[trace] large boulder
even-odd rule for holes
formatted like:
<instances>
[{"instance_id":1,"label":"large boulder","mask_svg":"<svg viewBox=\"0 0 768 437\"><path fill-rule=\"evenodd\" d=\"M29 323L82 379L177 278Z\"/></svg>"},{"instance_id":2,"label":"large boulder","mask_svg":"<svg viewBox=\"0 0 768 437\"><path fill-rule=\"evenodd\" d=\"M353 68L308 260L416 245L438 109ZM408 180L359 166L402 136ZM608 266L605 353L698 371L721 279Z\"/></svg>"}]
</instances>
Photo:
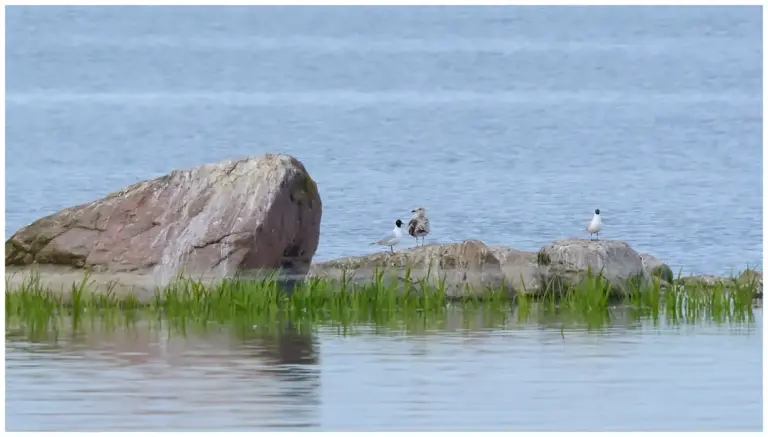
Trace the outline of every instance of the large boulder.
<instances>
[{"instance_id":1,"label":"large boulder","mask_svg":"<svg viewBox=\"0 0 768 437\"><path fill-rule=\"evenodd\" d=\"M641 256L629 246L626 242L614 240L565 239L555 241L540 249L537 255L537 263L541 266L546 268L544 282L561 284L566 283L576 283L584 279L589 268L594 276L600 274L618 289L624 289L630 280L647 278Z\"/></svg>"},{"instance_id":2,"label":"large boulder","mask_svg":"<svg viewBox=\"0 0 768 437\"><path fill-rule=\"evenodd\" d=\"M6 265L52 264L112 272L149 272L160 281L165 281L180 273L225 276L253 269L278 268L305 273L318 246L322 207L317 187L300 161L288 155L269 154L263 156L203 165L189 170L175 171L165 176L132 185L93 202L68 208L38 220L16 232L6 243Z\"/></svg>"},{"instance_id":3,"label":"large boulder","mask_svg":"<svg viewBox=\"0 0 768 437\"><path fill-rule=\"evenodd\" d=\"M424 280L431 285L437 285L442 282L445 286L446 295L450 297L477 296L484 294L487 286L499 291L503 283L504 276L499 263L492 250L479 240L467 240L460 243L440 244L433 244L407 249L393 253L386 250L362 256L347 257L313 264L308 276L321 277L338 280L344 279L357 283L369 283L373 281L377 272L382 272L385 283L389 284L393 281L400 285L404 285L409 267L408 279L412 284L418 286L419 281Z\"/></svg>"}]
</instances>

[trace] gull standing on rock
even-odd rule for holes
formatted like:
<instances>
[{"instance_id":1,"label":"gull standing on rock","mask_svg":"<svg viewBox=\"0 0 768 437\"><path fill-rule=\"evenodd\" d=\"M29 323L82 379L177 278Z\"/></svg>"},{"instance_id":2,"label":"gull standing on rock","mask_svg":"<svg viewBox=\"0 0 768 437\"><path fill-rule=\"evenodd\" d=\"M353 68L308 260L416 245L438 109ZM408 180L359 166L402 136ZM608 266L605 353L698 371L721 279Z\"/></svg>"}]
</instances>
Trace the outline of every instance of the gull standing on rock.
<instances>
[{"instance_id":1,"label":"gull standing on rock","mask_svg":"<svg viewBox=\"0 0 768 437\"><path fill-rule=\"evenodd\" d=\"M599 240L599 234L601 227L601 223L600 210L596 209L594 213L593 217L586 229L590 234L590 241L592 238L592 233L597 235L596 239Z\"/></svg>"},{"instance_id":2,"label":"gull standing on rock","mask_svg":"<svg viewBox=\"0 0 768 437\"><path fill-rule=\"evenodd\" d=\"M424 238L430 231L430 225L429 220L423 207L420 207L410 211L414 214L408 225L408 234L418 240L420 236L422 245L423 247Z\"/></svg>"},{"instance_id":3,"label":"gull standing on rock","mask_svg":"<svg viewBox=\"0 0 768 437\"><path fill-rule=\"evenodd\" d=\"M398 244L403 236L403 232L401 228L403 222L399 219L395 222L395 226L392 231L375 242L369 245L376 245L389 246L392 253L394 253L393 246Z\"/></svg>"}]
</instances>

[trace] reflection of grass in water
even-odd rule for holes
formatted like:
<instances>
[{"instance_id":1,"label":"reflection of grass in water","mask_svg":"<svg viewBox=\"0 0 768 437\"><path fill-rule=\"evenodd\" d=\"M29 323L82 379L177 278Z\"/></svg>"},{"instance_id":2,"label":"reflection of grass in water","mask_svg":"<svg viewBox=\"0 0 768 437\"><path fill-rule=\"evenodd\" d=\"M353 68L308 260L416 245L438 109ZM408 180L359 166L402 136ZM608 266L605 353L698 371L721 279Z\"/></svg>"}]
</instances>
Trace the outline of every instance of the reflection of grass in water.
<instances>
[{"instance_id":1,"label":"reflection of grass in water","mask_svg":"<svg viewBox=\"0 0 768 437\"><path fill-rule=\"evenodd\" d=\"M167 324L174 331L184 334L190 330L205 330L213 326L228 325L244 335L256 328L267 329L286 319L303 330L318 326L336 327L343 333L352 333L355 327L364 325L387 331L424 332L447 329L449 308L460 309L466 329L474 318L481 319L484 328L503 326L510 320L525 324L535 320L558 320L561 328L577 325L589 330L600 329L613 322L610 307L628 307L632 320L649 319L658 324L662 315L668 324L693 323L709 321L719 324L753 322L752 306L757 288L757 282L734 281L712 285L698 284L683 285L679 277L665 289L657 278L650 283L630 283L626 291L617 301L615 291L604 277L588 273L585 279L559 293L547 293L537 298L520 294L510 299L505 290L488 289L479 297L448 298L444 284L430 285L423 281L412 284L407 271L405 285L401 290L396 283L386 281L379 272L370 284L354 284L346 279L336 282L315 278L301 283L290 294L284 291L274 276L256 280L224 280L214 286L182 278L157 292L151 300L143 302L133 295L117 296L114 292L90 293L87 277L62 294L41 287L39 277L31 277L15 288L6 291L6 325L22 327L29 338L44 337L68 329L76 331L97 323L108 329L128 329L139 320L148 320L158 328Z\"/></svg>"},{"instance_id":2,"label":"reflection of grass in water","mask_svg":"<svg viewBox=\"0 0 768 437\"><path fill-rule=\"evenodd\" d=\"M754 321L753 306L758 285L755 281L741 281L733 280L726 282L717 282L712 285L699 283L683 284L679 277L669 285L666 290L662 290L660 281L654 280L653 284L646 290L633 290L628 299L632 306L642 314L648 316L657 324L662 314L670 324L686 323L690 324L706 321L722 324L730 322L739 323L750 322Z\"/></svg>"}]
</instances>

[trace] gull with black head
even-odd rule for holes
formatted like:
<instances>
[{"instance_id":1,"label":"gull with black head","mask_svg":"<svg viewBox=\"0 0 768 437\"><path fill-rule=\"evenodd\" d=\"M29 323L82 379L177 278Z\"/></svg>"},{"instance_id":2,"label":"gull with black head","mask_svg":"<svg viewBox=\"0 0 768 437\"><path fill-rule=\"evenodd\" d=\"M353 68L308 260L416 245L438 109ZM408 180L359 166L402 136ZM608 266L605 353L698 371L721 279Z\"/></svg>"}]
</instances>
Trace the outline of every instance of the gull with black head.
<instances>
[{"instance_id":1,"label":"gull with black head","mask_svg":"<svg viewBox=\"0 0 768 437\"><path fill-rule=\"evenodd\" d=\"M592 235L595 234L598 241L599 239L599 234L601 227L601 223L600 210L596 208L592 219L585 230L590 233L590 240L592 239Z\"/></svg>"},{"instance_id":2,"label":"gull with black head","mask_svg":"<svg viewBox=\"0 0 768 437\"><path fill-rule=\"evenodd\" d=\"M394 253L393 246L397 245L403 237L403 233L402 228L403 222L399 219L395 222L395 226L392 231L381 238L375 242L374 242L369 245L376 245L389 246L392 253Z\"/></svg>"}]
</instances>

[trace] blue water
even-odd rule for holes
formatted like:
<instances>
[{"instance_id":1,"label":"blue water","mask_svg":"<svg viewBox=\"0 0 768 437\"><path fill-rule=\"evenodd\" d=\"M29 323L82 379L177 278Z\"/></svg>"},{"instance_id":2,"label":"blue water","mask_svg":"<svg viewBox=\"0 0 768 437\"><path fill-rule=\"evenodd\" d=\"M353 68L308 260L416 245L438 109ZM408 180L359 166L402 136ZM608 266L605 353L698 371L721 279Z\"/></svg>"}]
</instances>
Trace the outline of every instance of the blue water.
<instances>
[{"instance_id":1,"label":"blue water","mask_svg":"<svg viewBox=\"0 0 768 437\"><path fill-rule=\"evenodd\" d=\"M286 152L300 158L318 184L324 206L318 260L367 252L369 243L416 206L426 206L433 224L427 243L473 239L533 251L555 239L578 235L598 207L605 221L601 238L625 240L636 249L654 254L685 273L722 273L762 264L762 21L758 7L501 7L489 8L10 7L6 8L6 237L33 220L68 206L91 201L134 182L203 163L270 152ZM643 347L616 347L605 337L585 335L616 361L572 357L534 335L523 348L501 330L493 338L500 355L482 355L458 338L446 337L450 345L426 343L456 371L449 377L420 357L403 358L400 371L388 374L374 364L387 356L326 332L321 336L328 359L319 363L321 380L353 368L363 379L323 382L324 397L315 424L393 425L446 429L482 421L484 427L581 429L601 423L595 412L605 413L604 428L646 429L656 423L669 429L760 427L761 324L742 341L715 327L711 335L667 333L642 338ZM20 408L30 415L34 406L18 399L33 396L36 378L9 366L9 411L19 401L8 422L20 428ZM519 386L556 377L545 400L535 403ZM518 405L536 405L534 419L510 419L503 402L518 396ZM62 373L41 354L27 364L42 367L51 384L66 384ZM65 397L48 401L60 415L95 405ZM433 411L418 419L412 409L389 410L417 398L435 402ZM148 416L109 416L87 423L97 427ZM581 378L600 378L598 363L611 369L604 386L591 386ZM366 340L418 345L423 340L371 336ZM707 401L730 406L728 415L712 406L694 411L688 406ZM111 380L110 371L82 381L85 386ZM675 377L649 386L639 374ZM640 379L630 388L616 383L624 374ZM230 427L258 425L245 414ZM625 410L641 396L645 410ZM172 424L170 412L150 424ZM457 414L468 405L482 416ZM599 405L585 403L588 395L603 399ZM340 400L358 409L337 409ZM363 380L380 388L363 391ZM721 357L724 346L737 351Z\"/></svg>"},{"instance_id":2,"label":"blue water","mask_svg":"<svg viewBox=\"0 0 768 437\"><path fill-rule=\"evenodd\" d=\"M433 220L432 242L472 238L532 251L560 237L578 236L596 207L603 212L605 239L624 239L638 250L651 252L684 272L722 273L762 263L761 190L761 17L759 8L245 8L10 8L7 13L7 235L42 215L97 198L133 182L202 163L269 152L288 152L302 160L318 183L325 206L318 260L366 252L368 242L417 205L426 206Z\"/></svg>"}]
</instances>

